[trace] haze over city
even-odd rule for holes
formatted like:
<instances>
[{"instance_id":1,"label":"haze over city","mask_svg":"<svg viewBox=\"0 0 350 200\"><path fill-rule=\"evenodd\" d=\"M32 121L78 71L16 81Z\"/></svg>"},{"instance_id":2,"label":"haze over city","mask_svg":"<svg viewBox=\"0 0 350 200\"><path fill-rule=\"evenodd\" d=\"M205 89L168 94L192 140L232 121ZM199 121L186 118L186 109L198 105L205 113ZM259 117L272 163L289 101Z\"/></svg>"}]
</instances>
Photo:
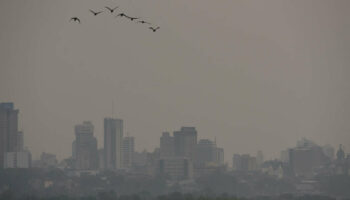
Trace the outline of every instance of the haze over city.
<instances>
[{"instance_id":1,"label":"haze over city","mask_svg":"<svg viewBox=\"0 0 350 200\"><path fill-rule=\"evenodd\" d=\"M304 137L309 138L320 144L343 145L345 150L350 148L349 66L349 1L279 1L275 0L259 1L162 1L158 0L142 1L129 0L119 1L98 1L92 0L66 1L0 1L0 102L14 102L16 108L20 110L19 127L24 132L25 144L37 159L42 152L55 153L61 160L71 154L71 145L74 138L74 126L85 121L91 121L95 127L94 133L99 147L103 147L103 118L112 116L124 119L125 131L136 138L136 149L151 151L159 145L159 138L164 131L173 132L184 126L193 126L197 128L199 138L209 138L225 149L225 160L230 163L233 153L255 153L261 149L267 158L278 158L281 149L295 146L296 141ZM111 6L117 5L133 15L155 23L161 27L155 34L146 28L110 17L106 12L95 18L85 11L91 8L102 8L106 5ZM70 23L69 18L76 15L80 16L81 24Z\"/></svg>"}]
</instances>

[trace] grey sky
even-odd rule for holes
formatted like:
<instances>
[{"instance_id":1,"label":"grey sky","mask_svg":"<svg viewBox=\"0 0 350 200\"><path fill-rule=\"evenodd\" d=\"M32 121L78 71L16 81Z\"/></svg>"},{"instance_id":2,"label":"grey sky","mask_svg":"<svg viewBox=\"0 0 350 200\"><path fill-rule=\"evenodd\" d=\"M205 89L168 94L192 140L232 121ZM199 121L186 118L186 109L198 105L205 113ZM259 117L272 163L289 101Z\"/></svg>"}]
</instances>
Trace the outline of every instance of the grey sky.
<instances>
[{"instance_id":1,"label":"grey sky","mask_svg":"<svg viewBox=\"0 0 350 200\"><path fill-rule=\"evenodd\" d=\"M55 153L61 158L69 156L74 135L74 125L90 119L95 126L95 132L100 148L103 143L103 118L111 116L112 99L115 107L115 117L124 118L126 130L136 137L137 150L150 150L159 145L159 137L162 131L174 131L183 126L196 126L200 137L213 139L216 135L218 144L225 148L225 160L230 161L233 153L254 153L260 149L270 158L279 156L279 151L295 144L296 140L304 136L322 144L329 143L335 146L342 142L349 153L350 147L350 38L350 1L306 0L291 1L269 0L262 1L196 0L148 0L144 1L128 0L77 0L73 1L21 0L0 0L0 101L13 101L20 110L20 128L24 130L25 142L36 158L43 151ZM119 4L121 10L161 26L159 32L153 33L144 26L115 18L106 12L94 18L87 9L98 9ZM68 23L71 16L81 17L82 24Z\"/></svg>"}]
</instances>

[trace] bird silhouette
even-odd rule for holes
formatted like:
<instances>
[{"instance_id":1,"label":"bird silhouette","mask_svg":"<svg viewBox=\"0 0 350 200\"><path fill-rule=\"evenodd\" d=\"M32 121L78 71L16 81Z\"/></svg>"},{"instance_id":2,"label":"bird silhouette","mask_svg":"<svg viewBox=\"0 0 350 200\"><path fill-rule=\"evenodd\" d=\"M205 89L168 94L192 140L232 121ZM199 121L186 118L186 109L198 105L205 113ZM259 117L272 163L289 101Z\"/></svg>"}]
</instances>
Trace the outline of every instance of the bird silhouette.
<instances>
[{"instance_id":1,"label":"bird silhouette","mask_svg":"<svg viewBox=\"0 0 350 200\"><path fill-rule=\"evenodd\" d=\"M136 22L139 23L151 25L152 24L143 20L138 21Z\"/></svg>"},{"instance_id":2,"label":"bird silhouette","mask_svg":"<svg viewBox=\"0 0 350 200\"><path fill-rule=\"evenodd\" d=\"M96 16L104 11L100 11L96 12L90 9L89 11L95 15L93 16Z\"/></svg>"},{"instance_id":3,"label":"bird silhouette","mask_svg":"<svg viewBox=\"0 0 350 200\"><path fill-rule=\"evenodd\" d=\"M115 17L126 17L125 13L120 13Z\"/></svg>"},{"instance_id":4,"label":"bird silhouette","mask_svg":"<svg viewBox=\"0 0 350 200\"><path fill-rule=\"evenodd\" d=\"M139 19L139 18L127 16L124 16L127 18L131 20L132 21L138 19Z\"/></svg>"},{"instance_id":5,"label":"bird silhouette","mask_svg":"<svg viewBox=\"0 0 350 200\"><path fill-rule=\"evenodd\" d=\"M107 9L112 13L119 7L117 6L113 8L113 9L107 6L104 7Z\"/></svg>"},{"instance_id":6,"label":"bird silhouette","mask_svg":"<svg viewBox=\"0 0 350 200\"><path fill-rule=\"evenodd\" d=\"M77 17L73 17L69 20L71 21L78 22L80 25L81 22L79 18Z\"/></svg>"},{"instance_id":7,"label":"bird silhouette","mask_svg":"<svg viewBox=\"0 0 350 200\"><path fill-rule=\"evenodd\" d=\"M156 32L160 27L159 26L155 28L153 27L149 27L149 29L150 29L154 32Z\"/></svg>"}]
</instances>

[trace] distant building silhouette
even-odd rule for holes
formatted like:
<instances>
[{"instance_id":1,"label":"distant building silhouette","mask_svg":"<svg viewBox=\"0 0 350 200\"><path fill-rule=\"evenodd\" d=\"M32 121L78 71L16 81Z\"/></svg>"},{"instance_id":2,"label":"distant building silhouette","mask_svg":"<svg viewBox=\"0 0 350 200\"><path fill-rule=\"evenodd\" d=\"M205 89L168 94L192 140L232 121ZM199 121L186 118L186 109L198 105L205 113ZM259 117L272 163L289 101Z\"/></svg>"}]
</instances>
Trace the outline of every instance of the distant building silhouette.
<instances>
[{"instance_id":1,"label":"distant building silhouette","mask_svg":"<svg viewBox=\"0 0 350 200\"><path fill-rule=\"evenodd\" d=\"M340 143L339 148L337 152L337 160L340 161L344 160L345 158L345 153L343 149L342 150L342 146Z\"/></svg>"},{"instance_id":2,"label":"distant building silhouette","mask_svg":"<svg viewBox=\"0 0 350 200\"><path fill-rule=\"evenodd\" d=\"M19 110L14 109L14 105L11 101L7 103L0 103L0 168L7 167L26 167L24 166L30 167L31 159L31 155L29 151L24 151L23 133L18 131L18 116ZM26 161L25 156L29 159L25 164L24 162Z\"/></svg>"},{"instance_id":3,"label":"distant building silhouette","mask_svg":"<svg viewBox=\"0 0 350 200\"><path fill-rule=\"evenodd\" d=\"M257 164L257 160L256 157L251 156L248 154L241 154L243 155L238 154L234 154L233 157L233 165L232 165L234 170L239 171L256 171L258 168Z\"/></svg>"},{"instance_id":4,"label":"distant building silhouette","mask_svg":"<svg viewBox=\"0 0 350 200\"><path fill-rule=\"evenodd\" d=\"M219 159L217 158L218 154L216 145L213 141L206 139L200 139L198 143L196 149L196 151L195 164L198 165L202 166L210 163L214 163Z\"/></svg>"},{"instance_id":5,"label":"distant building silhouette","mask_svg":"<svg viewBox=\"0 0 350 200\"><path fill-rule=\"evenodd\" d=\"M20 132L17 132L17 136L16 149L17 149L16 151L20 152L24 151L24 136L22 131L18 131Z\"/></svg>"},{"instance_id":6,"label":"distant building silhouette","mask_svg":"<svg viewBox=\"0 0 350 200\"><path fill-rule=\"evenodd\" d=\"M260 149L257 153L256 157L257 163L258 168L260 168L262 165L264 161L264 156L262 151Z\"/></svg>"},{"instance_id":7,"label":"distant building silhouette","mask_svg":"<svg viewBox=\"0 0 350 200\"><path fill-rule=\"evenodd\" d=\"M322 148L311 141L307 139L303 138L303 139L297 142L297 147L293 148L289 150L289 163L291 168L296 176L305 177L312 177L314 169L320 166L325 163L327 159L323 152Z\"/></svg>"},{"instance_id":8,"label":"distant building silhouette","mask_svg":"<svg viewBox=\"0 0 350 200\"><path fill-rule=\"evenodd\" d=\"M104 154L104 149L98 149L98 167L100 170L105 169Z\"/></svg>"},{"instance_id":9,"label":"distant building silhouette","mask_svg":"<svg viewBox=\"0 0 350 200\"><path fill-rule=\"evenodd\" d=\"M123 133L123 120L120 119L106 118L104 120L104 156L105 168L113 170L122 168L122 155Z\"/></svg>"},{"instance_id":10,"label":"distant building silhouette","mask_svg":"<svg viewBox=\"0 0 350 200\"><path fill-rule=\"evenodd\" d=\"M160 138L160 157L167 157L174 156L175 154L175 148L174 137L170 136L169 132L163 132L161 137Z\"/></svg>"},{"instance_id":11,"label":"distant building silhouette","mask_svg":"<svg viewBox=\"0 0 350 200\"><path fill-rule=\"evenodd\" d=\"M218 148L217 146L216 151L216 158L215 162L220 165L224 165L224 149L222 148Z\"/></svg>"},{"instance_id":12,"label":"distant building silhouette","mask_svg":"<svg viewBox=\"0 0 350 200\"><path fill-rule=\"evenodd\" d=\"M30 168L31 166L31 159L32 161L31 153L28 151L23 151L21 152L9 152L5 153L5 159L4 168Z\"/></svg>"},{"instance_id":13,"label":"distant building silhouette","mask_svg":"<svg viewBox=\"0 0 350 200\"><path fill-rule=\"evenodd\" d=\"M130 169L132 167L134 151L134 137L124 137L123 140L123 157L122 155L123 161L123 168Z\"/></svg>"},{"instance_id":14,"label":"distant building silhouette","mask_svg":"<svg viewBox=\"0 0 350 200\"><path fill-rule=\"evenodd\" d=\"M174 134L174 138L175 154L176 156L185 157L186 157L192 160L193 161L194 159L197 142L197 132L195 128L196 127L182 127L180 131L175 131Z\"/></svg>"},{"instance_id":15,"label":"distant building silhouette","mask_svg":"<svg viewBox=\"0 0 350 200\"><path fill-rule=\"evenodd\" d=\"M97 139L93 136L94 128L94 127L91 122L87 121L84 121L83 124L77 125L75 127L75 134L76 138L75 143L75 162L76 169L81 170L90 170L97 169L98 165L97 143Z\"/></svg>"},{"instance_id":16,"label":"distant building silhouette","mask_svg":"<svg viewBox=\"0 0 350 200\"><path fill-rule=\"evenodd\" d=\"M40 157L40 160L33 161L32 166L38 168L53 168L58 167L58 162L55 154L52 154L43 152Z\"/></svg>"},{"instance_id":17,"label":"distant building silhouette","mask_svg":"<svg viewBox=\"0 0 350 200\"><path fill-rule=\"evenodd\" d=\"M157 170L157 174L161 175L169 179L177 181L181 180L185 180L193 178L193 167L192 162L190 159L182 157L169 157L167 158L162 158L158 160L158 163L156 168Z\"/></svg>"}]
</instances>

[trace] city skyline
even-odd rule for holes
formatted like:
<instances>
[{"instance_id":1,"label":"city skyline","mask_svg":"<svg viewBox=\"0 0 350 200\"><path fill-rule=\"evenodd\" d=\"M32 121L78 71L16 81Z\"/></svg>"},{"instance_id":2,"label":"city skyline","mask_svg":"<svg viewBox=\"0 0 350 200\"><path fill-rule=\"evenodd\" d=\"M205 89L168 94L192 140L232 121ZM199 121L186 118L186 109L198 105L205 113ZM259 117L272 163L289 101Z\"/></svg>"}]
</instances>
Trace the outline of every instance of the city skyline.
<instances>
[{"instance_id":1,"label":"city skyline","mask_svg":"<svg viewBox=\"0 0 350 200\"><path fill-rule=\"evenodd\" d=\"M126 131L136 138L135 143L137 151L150 150L157 146L159 135L165 131L172 132L182 126L194 126L203 138L217 139L217 143L228 153L254 153L262 149L267 158L279 157L279 150L292 145L302 137L310 138L320 144L330 144L335 147L341 142L346 150L350 149L349 123L350 117L349 94L348 17L349 1L279 1L275 0L257 1L227 1L218 3L211 1L191 2L183 0L172 2L154 0L138 2L123 0L117 2L88 0L43 2L39 0L27 2L5 0L0 2L1 45L0 50L0 92L1 102L13 101L20 110L20 126L27 144L36 159L43 152L55 152L60 159L70 155L70 146L74 136L73 126L85 120L91 121L95 127L95 135L101 148L103 139L103 118L111 116L113 101L115 117L124 119ZM161 27L157 32L123 19L111 17L109 10L94 17L88 9L100 10L106 6L112 8L118 6L131 16L136 16ZM81 18L82 24L70 22L70 18L75 15ZM226 163L231 161L226 157Z\"/></svg>"},{"instance_id":2,"label":"city skyline","mask_svg":"<svg viewBox=\"0 0 350 200\"><path fill-rule=\"evenodd\" d=\"M94 132L94 124L90 121L84 121L80 124L76 124L74 127L75 140L72 141L71 155L65 157L60 160L71 159L75 160L74 168L78 170L92 170L103 169L118 170L131 168L134 164L133 158L135 153L139 153L135 149L135 137L129 135L129 131L124 137L124 120L107 116L104 120L104 136L102 147L98 145L98 141L95 137ZM149 150L143 149L143 152L159 154L159 159L176 158L186 158L195 164L201 165L207 162L215 162L230 166L230 159L234 159L241 154L249 159L253 158L256 166L260 166L264 161L264 156L263 149L253 153L231 152L227 154L224 160L224 148L217 147L216 136L213 140L198 137L197 127L181 126L181 128L173 131L172 135L168 132L163 132L159 137L159 142L154 149ZM5 152L29 152L31 161L32 156L28 147L24 147L24 142L23 131L18 130L18 114L20 110L15 108L14 102L0 102L0 111L2 111L2 122L5 132L1 132L4 144ZM299 140L295 141L297 148L310 147L316 146L322 149L324 155L329 158L333 158L336 156L334 147L328 144L317 144L307 138L304 137ZM295 147L290 146L278 151L279 156L272 158L266 160L279 160L283 162L289 160L289 156L294 154L290 151ZM56 156L56 152L44 151L40 153L41 158L45 154ZM344 149L343 145L339 143L339 148ZM98 153L101 149L103 158ZM235 169L235 164L232 164L232 168ZM6 124L9 124L8 129Z\"/></svg>"}]
</instances>

